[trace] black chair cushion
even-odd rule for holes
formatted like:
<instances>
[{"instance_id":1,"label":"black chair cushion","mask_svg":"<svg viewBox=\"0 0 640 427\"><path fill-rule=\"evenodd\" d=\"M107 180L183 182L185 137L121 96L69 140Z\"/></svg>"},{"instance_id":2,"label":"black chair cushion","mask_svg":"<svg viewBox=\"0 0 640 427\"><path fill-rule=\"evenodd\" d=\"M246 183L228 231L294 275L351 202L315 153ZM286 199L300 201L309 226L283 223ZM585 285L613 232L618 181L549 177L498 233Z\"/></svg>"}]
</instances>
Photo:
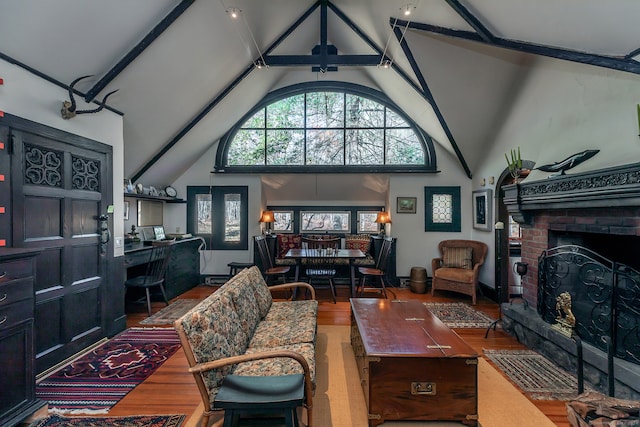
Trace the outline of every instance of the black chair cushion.
<instances>
[{"instance_id":1,"label":"black chair cushion","mask_svg":"<svg viewBox=\"0 0 640 427\"><path fill-rule=\"evenodd\" d=\"M285 408L302 406L304 398L304 377L302 374L274 376L250 376L226 375L214 402L214 407L224 409L236 409Z\"/></svg>"}]
</instances>

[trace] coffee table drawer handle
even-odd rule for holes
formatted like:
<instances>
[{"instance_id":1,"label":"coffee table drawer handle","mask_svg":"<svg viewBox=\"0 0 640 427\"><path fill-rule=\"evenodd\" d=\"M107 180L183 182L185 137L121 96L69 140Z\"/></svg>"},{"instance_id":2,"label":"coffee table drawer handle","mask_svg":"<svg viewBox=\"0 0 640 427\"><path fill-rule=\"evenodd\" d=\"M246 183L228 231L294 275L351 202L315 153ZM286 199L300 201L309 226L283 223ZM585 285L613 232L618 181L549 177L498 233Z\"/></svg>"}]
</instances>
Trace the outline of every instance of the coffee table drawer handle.
<instances>
[{"instance_id":1,"label":"coffee table drawer handle","mask_svg":"<svg viewBox=\"0 0 640 427\"><path fill-rule=\"evenodd\" d=\"M436 383L432 382L411 382L411 395L436 395Z\"/></svg>"}]
</instances>

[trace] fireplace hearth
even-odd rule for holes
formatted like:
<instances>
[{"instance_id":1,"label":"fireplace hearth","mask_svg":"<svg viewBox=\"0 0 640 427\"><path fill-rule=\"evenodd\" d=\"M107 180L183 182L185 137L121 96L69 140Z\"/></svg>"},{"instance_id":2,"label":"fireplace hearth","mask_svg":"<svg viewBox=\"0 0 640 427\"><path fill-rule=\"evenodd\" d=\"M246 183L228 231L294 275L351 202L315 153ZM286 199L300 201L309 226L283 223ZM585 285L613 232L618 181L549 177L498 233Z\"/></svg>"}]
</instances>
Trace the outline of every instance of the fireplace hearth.
<instances>
[{"instance_id":1,"label":"fireplace hearth","mask_svg":"<svg viewBox=\"0 0 640 427\"><path fill-rule=\"evenodd\" d=\"M505 203L509 212L522 226L522 261L529 265L529 273L522 278L524 304L502 304L504 329L529 347L540 352L564 368L575 372L577 365L577 346L572 339L551 328L557 316L556 299L561 292L570 292L572 300L572 310L577 320L575 331L584 343L585 380L588 385L607 394L610 368L607 359L607 339L614 349L613 370L616 397L640 400L640 286L640 251L640 163L620 167L505 186Z\"/></svg>"}]
</instances>

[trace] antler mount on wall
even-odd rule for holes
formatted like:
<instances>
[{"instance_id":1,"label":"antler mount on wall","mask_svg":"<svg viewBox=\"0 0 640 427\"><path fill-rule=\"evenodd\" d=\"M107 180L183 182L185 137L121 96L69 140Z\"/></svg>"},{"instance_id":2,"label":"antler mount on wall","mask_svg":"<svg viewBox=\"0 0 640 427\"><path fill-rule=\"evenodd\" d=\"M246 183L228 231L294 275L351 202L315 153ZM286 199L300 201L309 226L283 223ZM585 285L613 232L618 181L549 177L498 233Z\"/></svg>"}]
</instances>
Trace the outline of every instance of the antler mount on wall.
<instances>
[{"instance_id":1,"label":"antler mount on wall","mask_svg":"<svg viewBox=\"0 0 640 427\"><path fill-rule=\"evenodd\" d=\"M83 76L76 79L70 84L68 92L69 92L70 101L64 101L62 106L61 113L62 118L66 120L73 118L77 115L84 114L96 113L100 111L105 107L107 98L114 93L118 91L118 89L108 93L102 100L99 107L94 109L86 110L76 110L76 102L74 96L74 87L78 82L82 80L94 76L90 75L86 75L88 76Z\"/></svg>"}]
</instances>

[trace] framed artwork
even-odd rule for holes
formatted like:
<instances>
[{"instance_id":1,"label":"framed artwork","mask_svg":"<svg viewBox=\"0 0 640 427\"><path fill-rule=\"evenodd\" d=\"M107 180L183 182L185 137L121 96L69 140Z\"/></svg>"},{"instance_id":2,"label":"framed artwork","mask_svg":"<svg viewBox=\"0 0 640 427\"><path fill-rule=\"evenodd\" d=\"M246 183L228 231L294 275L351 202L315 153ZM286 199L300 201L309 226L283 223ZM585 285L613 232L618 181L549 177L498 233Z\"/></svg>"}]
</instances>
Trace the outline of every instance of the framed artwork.
<instances>
[{"instance_id":1,"label":"framed artwork","mask_svg":"<svg viewBox=\"0 0 640 427\"><path fill-rule=\"evenodd\" d=\"M417 197L397 197L397 206L396 213L403 213L416 214L416 209Z\"/></svg>"},{"instance_id":2,"label":"framed artwork","mask_svg":"<svg viewBox=\"0 0 640 427\"><path fill-rule=\"evenodd\" d=\"M491 207L492 199L492 189L487 189L485 190L477 190L472 192L473 202L473 227L480 230L491 231L492 229Z\"/></svg>"},{"instance_id":3,"label":"framed artwork","mask_svg":"<svg viewBox=\"0 0 640 427\"><path fill-rule=\"evenodd\" d=\"M125 201L124 204L124 220L128 220L129 218L129 214L130 206L129 201Z\"/></svg>"}]
</instances>

